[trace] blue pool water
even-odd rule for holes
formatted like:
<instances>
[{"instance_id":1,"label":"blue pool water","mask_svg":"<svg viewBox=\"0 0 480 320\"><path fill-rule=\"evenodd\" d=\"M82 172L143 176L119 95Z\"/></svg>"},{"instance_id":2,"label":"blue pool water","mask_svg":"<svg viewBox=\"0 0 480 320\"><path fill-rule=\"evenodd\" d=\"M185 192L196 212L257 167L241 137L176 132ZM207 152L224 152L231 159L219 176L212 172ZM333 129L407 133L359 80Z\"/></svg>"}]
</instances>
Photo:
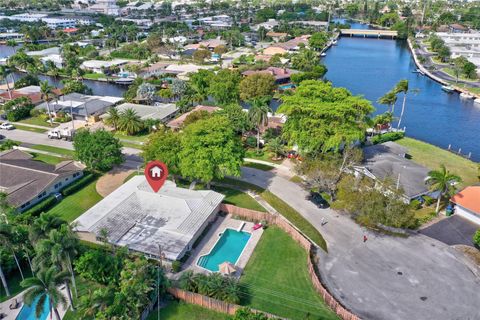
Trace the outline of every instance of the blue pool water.
<instances>
[{"instance_id":1,"label":"blue pool water","mask_svg":"<svg viewBox=\"0 0 480 320\"><path fill-rule=\"evenodd\" d=\"M36 298L33 303L29 306L25 304L23 305L21 310L17 317L16 316L16 320L46 320L48 315L49 315L49 299L47 298L44 303L43 310L40 316L41 317L36 317L35 312L35 311L39 298Z\"/></svg>"},{"instance_id":2,"label":"blue pool water","mask_svg":"<svg viewBox=\"0 0 480 320\"><path fill-rule=\"evenodd\" d=\"M240 232L232 229L225 229L225 230L209 254L200 257L197 263L200 266L208 270L215 272L219 271L219 265L226 261L235 264L250 238L251 234L247 232L241 231Z\"/></svg>"}]
</instances>

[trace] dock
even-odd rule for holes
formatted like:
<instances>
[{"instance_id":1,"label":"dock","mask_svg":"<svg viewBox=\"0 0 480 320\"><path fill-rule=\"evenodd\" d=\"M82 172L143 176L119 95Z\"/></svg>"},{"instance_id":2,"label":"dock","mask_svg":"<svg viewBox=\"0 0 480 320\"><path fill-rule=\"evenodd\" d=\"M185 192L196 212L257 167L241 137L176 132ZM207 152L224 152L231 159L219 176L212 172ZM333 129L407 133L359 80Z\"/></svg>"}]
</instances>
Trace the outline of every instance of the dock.
<instances>
[{"instance_id":1,"label":"dock","mask_svg":"<svg viewBox=\"0 0 480 320\"><path fill-rule=\"evenodd\" d=\"M397 37L398 36L398 32L393 30L383 30L361 29L341 29L340 32L341 36L351 36L349 37L358 36L363 36L364 38L368 37L385 38L389 38L393 39Z\"/></svg>"}]
</instances>

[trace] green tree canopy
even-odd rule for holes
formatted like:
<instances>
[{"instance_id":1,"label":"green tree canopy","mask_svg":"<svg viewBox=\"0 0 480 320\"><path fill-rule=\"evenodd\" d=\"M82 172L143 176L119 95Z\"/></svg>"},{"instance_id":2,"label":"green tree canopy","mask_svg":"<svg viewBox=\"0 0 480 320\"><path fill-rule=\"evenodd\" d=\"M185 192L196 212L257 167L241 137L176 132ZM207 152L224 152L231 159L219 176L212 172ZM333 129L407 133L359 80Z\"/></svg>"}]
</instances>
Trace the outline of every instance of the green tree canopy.
<instances>
[{"instance_id":1,"label":"green tree canopy","mask_svg":"<svg viewBox=\"0 0 480 320\"><path fill-rule=\"evenodd\" d=\"M94 132L91 132L87 130L82 130L76 134L73 142L75 159L80 161L85 164L88 168L101 171L108 171L115 165L123 162L123 156L121 150L122 146L119 140L113 136L113 134L104 130L98 130Z\"/></svg>"},{"instance_id":2,"label":"green tree canopy","mask_svg":"<svg viewBox=\"0 0 480 320\"><path fill-rule=\"evenodd\" d=\"M312 34L308 42L310 47L314 49L319 50L323 49L327 43L329 39L329 37L327 33L325 32L317 32L313 34Z\"/></svg>"},{"instance_id":3,"label":"green tree canopy","mask_svg":"<svg viewBox=\"0 0 480 320\"><path fill-rule=\"evenodd\" d=\"M266 73L256 73L246 77L241 80L240 85L240 98L245 101L246 101L266 96L271 96L275 87L275 79L273 75Z\"/></svg>"},{"instance_id":4,"label":"green tree canopy","mask_svg":"<svg viewBox=\"0 0 480 320\"><path fill-rule=\"evenodd\" d=\"M224 116L216 115L209 118L200 120L186 127L182 136L181 143L181 150L179 154L180 160L180 169L183 176L186 177L200 180L208 183L215 178L221 179L226 175L231 175L236 176L240 175L240 167L243 161L244 151L240 140L234 130L230 121Z\"/></svg>"},{"instance_id":5,"label":"green tree canopy","mask_svg":"<svg viewBox=\"0 0 480 320\"><path fill-rule=\"evenodd\" d=\"M142 156L146 162L154 160L158 160L163 162L167 165L169 173L174 174L180 174L179 165L179 154L181 150L180 141L180 134L169 130L161 130L151 135L147 143L142 148L143 151Z\"/></svg>"},{"instance_id":6,"label":"green tree canopy","mask_svg":"<svg viewBox=\"0 0 480 320\"><path fill-rule=\"evenodd\" d=\"M214 98L216 102L222 105L233 103L237 102L239 98L239 84L241 80L241 76L237 71L225 69L222 69L212 78L210 84L209 88L209 92Z\"/></svg>"},{"instance_id":7,"label":"green tree canopy","mask_svg":"<svg viewBox=\"0 0 480 320\"><path fill-rule=\"evenodd\" d=\"M283 103L277 112L286 114L288 118L283 129L284 138L292 144L297 144L302 152L313 153L325 152L331 150L338 150L342 145L364 140L367 116L375 110L370 102L362 97L354 96L345 88L334 88L332 84L319 81L308 80L301 83L294 94L283 97Z\"/></svg>"}]
</instances>

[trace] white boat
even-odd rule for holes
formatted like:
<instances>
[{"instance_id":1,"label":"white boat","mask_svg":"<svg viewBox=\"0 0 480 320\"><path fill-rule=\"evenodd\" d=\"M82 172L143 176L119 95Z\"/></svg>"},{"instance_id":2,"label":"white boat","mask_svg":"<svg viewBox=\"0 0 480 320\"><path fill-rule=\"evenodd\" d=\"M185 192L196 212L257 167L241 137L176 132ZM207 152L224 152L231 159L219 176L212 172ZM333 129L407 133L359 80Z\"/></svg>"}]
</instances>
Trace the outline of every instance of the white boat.
<instances>
[{"instance_id":1,"label":"white boat","mask_svg":"<svg viewBox=\"0 0 480 320\"><path fill-rule=\"evenodd\" d=\"M467 93L462 92L461 94L460 92L460 98L467 99L472 99L476 98L472 95Z\"/></svg>"},{"instance_id":2,"label":"white boat","mask_svg":"<svg viewBox=\"0 0 480 320\"><path fill-rule=\"evenodd\" d=\"M323 51L320 55L321 57L325 57L326 55L325 51L324 53Z\"/></svg>"},{"instance_id":3,"label":"white boat","mask_svg":"<svg viewBox=\"0 0 480 320\"><path fill-rule=\"evenodd\" d=\"M336 39L332 41L333 46L334 45L337 45L337 40Z\"/></svg>"},{"instance_id":4,"label":"white boat","mask_svg":"<svg viewBox=\"0 0 480 320\"><path fill-rule=\"evenodd\" d=\"M452 93L456 90L451 86L442 86L442 90L448 93Z\"/></svg>"},{"instance_id":5,"label":"white boat","mask_svg":"<svg viewBox=\"0 0 480 320\"><path fill-rule=\"evenodd\" d=\"M131 78L118 78L113 81L117 84L128 85L129 85L133 83L135 79Z\"/></svg>"},{"instance_id":6,"label":"white boat","mask_svg":"<svg viewBox=\"0 0 480 320\"><path fill-rule=\"evenodd\" d=\"M475 105L476 104L479 104L480 106L480 98L478 98L474 100Z\"/></svg>"}]
</instances>

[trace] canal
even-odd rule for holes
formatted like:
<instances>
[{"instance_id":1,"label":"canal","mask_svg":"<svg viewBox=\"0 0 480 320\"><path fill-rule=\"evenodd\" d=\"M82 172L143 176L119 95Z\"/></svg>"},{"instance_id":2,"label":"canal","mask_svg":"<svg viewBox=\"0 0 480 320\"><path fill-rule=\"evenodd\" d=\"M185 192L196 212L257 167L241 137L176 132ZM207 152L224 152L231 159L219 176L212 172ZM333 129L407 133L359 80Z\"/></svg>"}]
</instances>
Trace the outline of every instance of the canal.
<instances>
[{"instance_id":1,"label":"canal","mask_svg":"<svg viewBox=\"0 0 480 320\"><path fill-rule=\"evenodd\" d=\"M325 77L336 86L344 87L350 90L353 94L362 95L373 103L377 109L376 113L382 113L388 110L387 106L378 104L377 100L394 86L400 79L408 79L410 88L418 92L408 93L405 111L401 126L406 128L406 135L445 148L451 147L455 151L461 150L462 154L467 155L471 152L472 159L480 162L480 105L474 104L472 100L461 99L457 93L449 94L442 91L441 85L427 77L414 72L416 67L406 41L352 37L341 37L337 45L328 50L327 56L322 60L329 70ZM399 117L403 97L400 94L395 109L395 115ZM365 28L365 25L354 23L351 28Z\"/></svg>"}]
</instances>

